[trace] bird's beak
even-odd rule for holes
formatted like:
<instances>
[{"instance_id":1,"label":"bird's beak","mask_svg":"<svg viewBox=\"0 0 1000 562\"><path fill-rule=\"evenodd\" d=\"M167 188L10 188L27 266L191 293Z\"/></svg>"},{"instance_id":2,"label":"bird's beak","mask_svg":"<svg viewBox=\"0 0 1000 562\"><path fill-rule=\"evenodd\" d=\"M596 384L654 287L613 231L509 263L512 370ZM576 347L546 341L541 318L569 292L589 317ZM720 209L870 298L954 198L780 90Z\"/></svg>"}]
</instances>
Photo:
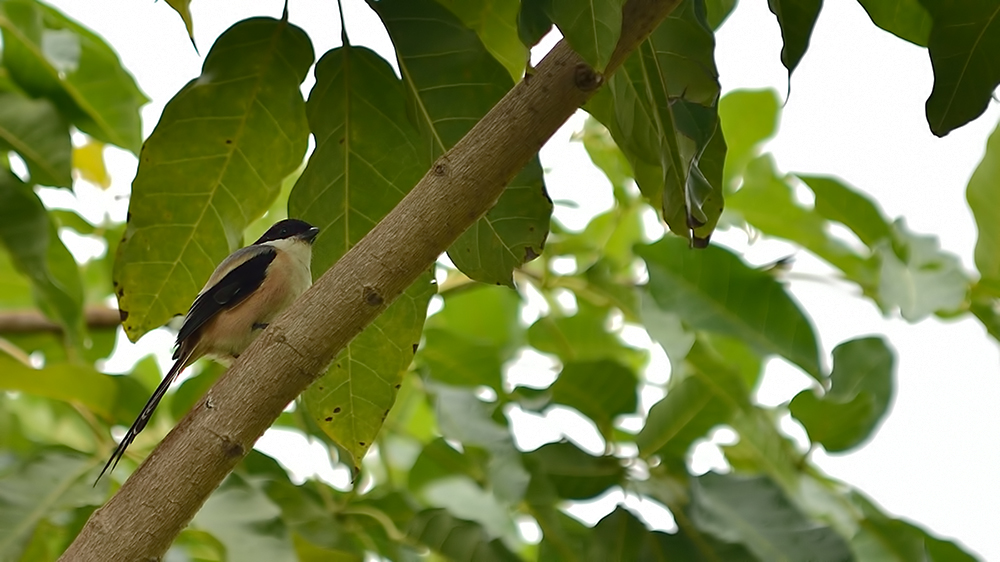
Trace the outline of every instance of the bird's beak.
<instances>
[{"instance_id":1,"label":"bird's beak","mask_svg":"<svg viewBox=\"0 0 1000 562\"><path fill-rule=\"evenodd\" d=\"M311 244L313 243L315 239L319 232L319 228L315 227L311 227L310 229L298 235L299 238Z\"/></svg>"}]
</instances>

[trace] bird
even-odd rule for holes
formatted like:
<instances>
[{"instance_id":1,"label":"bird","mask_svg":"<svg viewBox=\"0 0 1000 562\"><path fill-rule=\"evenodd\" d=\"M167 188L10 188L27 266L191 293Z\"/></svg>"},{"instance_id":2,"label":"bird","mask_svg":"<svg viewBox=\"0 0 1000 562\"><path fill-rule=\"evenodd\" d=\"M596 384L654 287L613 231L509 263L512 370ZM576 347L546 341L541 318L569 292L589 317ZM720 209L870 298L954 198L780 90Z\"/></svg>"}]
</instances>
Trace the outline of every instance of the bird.
<instances>
[{"instance_id":1,"label":"bird","mask_svg":"<svg viewBox=\"0 0 1000 562\"><path fill-rule=\"evenodd\" d=\"M311 266L312 246L320 229L299 219L284 219L274 224L255 242L232 253L218 265L194 300L177 335L173 366L158 386L109 459L97 479L95 486L109 469L113 471L127 448L146 425L170 385L183 370L203 356L211 356L226 364L240 355L271 321L295 301L312 283Z\"/></svg>"}]
</instances>

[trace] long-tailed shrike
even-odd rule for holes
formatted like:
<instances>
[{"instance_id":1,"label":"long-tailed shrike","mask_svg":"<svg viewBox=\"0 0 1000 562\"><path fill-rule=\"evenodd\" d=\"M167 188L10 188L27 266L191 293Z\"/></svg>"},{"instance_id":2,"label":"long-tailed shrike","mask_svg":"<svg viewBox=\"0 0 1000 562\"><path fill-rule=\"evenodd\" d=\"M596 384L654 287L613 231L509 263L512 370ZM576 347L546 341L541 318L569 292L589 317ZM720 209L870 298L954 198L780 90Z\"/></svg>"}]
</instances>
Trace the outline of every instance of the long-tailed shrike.
<instances>
[{"instance_id":1,"label":"long-tailed shrike","mask_svg":"<svg viewBox=\"0 0 1000 562\"><path fill-rule=\"evenodd\" d=\"M203 356L212 356L224 362L231 361L246 349L259 333L311 285L312 279L310 268L312 244L320 229L300 220L287 218L275 224L253 244L235 251L220 263L192 304L178 333L173 365L119 444L102 471L98 479L110 468L114 468L136 436L142 431L173 380L188 366Z\"/></svg>"}]
</instances>

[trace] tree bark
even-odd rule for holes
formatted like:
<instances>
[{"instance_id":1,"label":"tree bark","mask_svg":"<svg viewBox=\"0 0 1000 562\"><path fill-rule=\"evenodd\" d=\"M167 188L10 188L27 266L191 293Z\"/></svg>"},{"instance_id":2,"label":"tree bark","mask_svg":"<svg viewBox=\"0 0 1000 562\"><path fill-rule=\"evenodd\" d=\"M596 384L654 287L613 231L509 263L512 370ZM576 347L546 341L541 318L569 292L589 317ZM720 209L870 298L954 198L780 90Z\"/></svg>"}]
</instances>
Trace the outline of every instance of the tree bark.
<instances>
[{"instance_id":1,"label":"tree bark","mask_svg":"<svg viewBox=\"0 0 1000 562\"><path fill-rule=\"evenodd\" d=\"M317 378L342 349L445 251L456 238L491 208L507 184L553 134L604 82L565 42L560 42L536 68L533 75L519 83L448 152L443 154L403 201L332 267L251 345L224 377L184 417L106 505L96 511L60 560L98 562L158 560L208 497L287 405ZM681 0L629 0L624 8L622 35L605 73L611 74Z\"/></svg>"}]
</instances>

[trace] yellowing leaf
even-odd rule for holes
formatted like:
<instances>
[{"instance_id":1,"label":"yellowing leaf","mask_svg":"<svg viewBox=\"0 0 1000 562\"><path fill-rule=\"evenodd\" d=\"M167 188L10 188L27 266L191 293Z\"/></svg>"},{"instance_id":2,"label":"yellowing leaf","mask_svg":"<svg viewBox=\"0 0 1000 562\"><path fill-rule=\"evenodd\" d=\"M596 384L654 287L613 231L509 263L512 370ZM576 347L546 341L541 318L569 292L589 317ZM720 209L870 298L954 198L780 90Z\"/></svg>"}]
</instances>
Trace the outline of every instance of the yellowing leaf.
<instances>
[{"instance_id":1,"label":"yellowing leaf","mask_svg":"<svg viewBox=\"0 0 1000 562\"><path fill-rule=\"evenodd\" d=\"M107 170L103 156L104 144L91 138L84 145L79 147L74 147L72 157L73 168L79 173L79 177L104 189L110 188L111 178Z\"/></svg>"}]
</instances>

